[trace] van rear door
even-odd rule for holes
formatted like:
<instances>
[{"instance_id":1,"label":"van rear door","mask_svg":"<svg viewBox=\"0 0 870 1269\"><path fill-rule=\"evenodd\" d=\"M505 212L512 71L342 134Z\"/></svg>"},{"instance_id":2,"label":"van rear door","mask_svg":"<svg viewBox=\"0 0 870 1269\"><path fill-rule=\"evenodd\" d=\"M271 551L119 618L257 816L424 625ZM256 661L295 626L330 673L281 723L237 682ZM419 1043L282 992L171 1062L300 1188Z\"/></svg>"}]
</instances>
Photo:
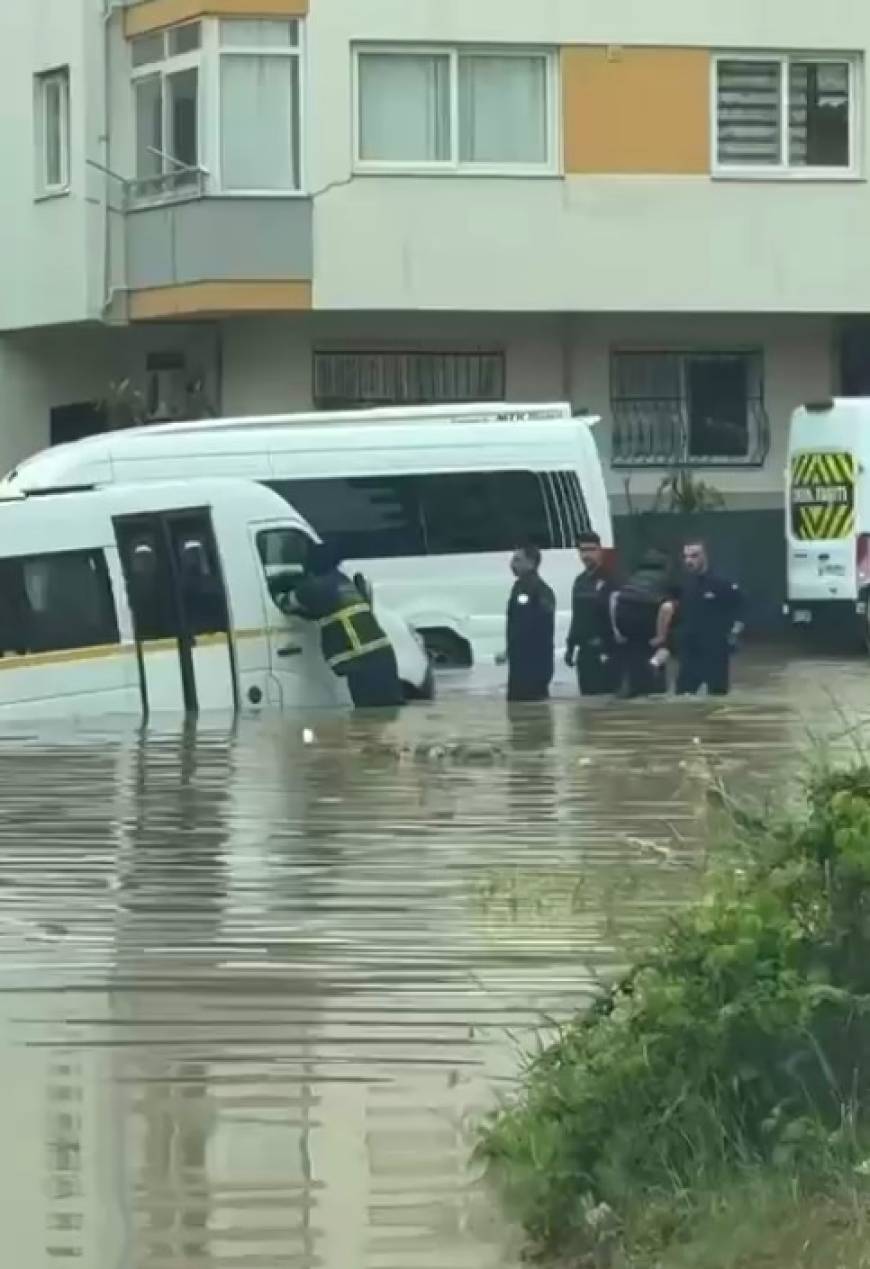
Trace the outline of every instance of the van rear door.
<instances>
[{"instance_id":1,"label":"van rear door","mask_svg":"<svg viewBox=\"0 0 870 1269\"><path fill-rule=\"evenodd\" d=\"M828 447L792 452L789 473L789 597L793 602L852 600L856 598L856 500L858 465L854 454L846 449Z\"/></svg>"}]
</instances>

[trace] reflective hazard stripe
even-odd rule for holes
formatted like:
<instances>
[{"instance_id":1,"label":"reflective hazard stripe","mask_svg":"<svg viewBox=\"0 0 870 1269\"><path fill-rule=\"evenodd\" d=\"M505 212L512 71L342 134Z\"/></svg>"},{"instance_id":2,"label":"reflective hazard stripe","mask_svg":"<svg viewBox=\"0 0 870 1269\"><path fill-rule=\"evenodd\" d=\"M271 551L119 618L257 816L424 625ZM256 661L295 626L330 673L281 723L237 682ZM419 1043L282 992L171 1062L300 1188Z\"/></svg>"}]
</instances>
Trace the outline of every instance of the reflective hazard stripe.
<instances>
[{"instance_id":1,"label":"reflective hazard stripe","mask_svg":"<svg viewBox=\"0 0 870 1269\"><path fill-rule=\"evenodd\" d=\"M389 638L383 637L366 644L362 644L357 640L358 646L354 649L328 658L329 667L333 668L364 656L371 652L391 647Z\"/></svg>"},{"instance_id":2,"label":"reflective hazard stripe","mask_svg":"<svg viewBox=\"0 0 870 1269\"><path fill-rule=\"evenodd\" d=\"M793 534L798 540L809 541L837 540L849 537L855 530L855 496L856 468L854 456L846 452L823 451L796 455L792 459L791 473Z\"/></svg>"}]
</instances>

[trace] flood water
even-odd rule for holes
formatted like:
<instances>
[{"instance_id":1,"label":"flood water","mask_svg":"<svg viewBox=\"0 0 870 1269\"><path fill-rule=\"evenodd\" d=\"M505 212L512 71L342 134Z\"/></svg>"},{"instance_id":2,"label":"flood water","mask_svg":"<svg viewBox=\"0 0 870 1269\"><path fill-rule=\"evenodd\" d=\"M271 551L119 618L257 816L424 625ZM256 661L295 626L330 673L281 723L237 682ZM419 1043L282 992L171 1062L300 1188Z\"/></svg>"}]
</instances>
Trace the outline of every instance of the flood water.
<instances>
[{"instance_id":1,"label":"flood water","mask_svg":"<svg viewBox=\"0 0 870 1269\"><path fill-rule=\"evenodd\" d=\"M861 661L785 663L767 657L739 667L743 686L728 702L580 705L566 676L552 705L507 711L494 673L445 678L437 704L410 707L397 718L297 717L164 723L143 734L124 723L0 732L0 1126L4 1143L0 1203L5 1244L17 1269L34 1269L75 1260L92 1269L512 1269L519 1264L516 1236L468 1167L470 1129L516 1074L520 1049L543 1019L567 1016L642 943L661 916L691 894L711 809L710 771L737 790L775 793L797 769L809 726L825 732L870 706L870 672Z\"/></svg>"}]
</instances>

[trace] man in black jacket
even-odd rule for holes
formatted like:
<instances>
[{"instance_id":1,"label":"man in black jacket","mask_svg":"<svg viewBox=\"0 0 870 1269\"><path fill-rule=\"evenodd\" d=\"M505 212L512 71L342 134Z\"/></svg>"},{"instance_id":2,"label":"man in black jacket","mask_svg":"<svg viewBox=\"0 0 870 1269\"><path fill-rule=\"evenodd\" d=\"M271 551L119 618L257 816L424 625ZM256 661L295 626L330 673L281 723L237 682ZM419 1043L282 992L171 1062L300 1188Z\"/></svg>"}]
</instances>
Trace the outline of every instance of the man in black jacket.
<instances>
[{"instance_id":1,"label":"man in black jacket","mask_svg":"<svg viewBox=\"0 0 870 1269\"><path fill-rule=\"evenodd\" d=\"M615 637L621 649L624 674L622 692L628 699L666 692L664 664L669 631L674 609L668 557L655 548L650 548L643 555L637 568L611 598L611 611Z\"/></svg>"},{"instance_id":2,"label":"man in black jacket","mask_svg":"<svg viewBox=\"0 0 870 1269\"><path fill-rule=\"evenodd\" d=\"M547 698L554 671L554 655L556 599L553 591L540 577L541 552L536 546L525 546L514 551L510 566L516 579L510 595L507 614L508 699L512 701L535 701Z\"/></svg>"},{"instance_id":3,"label":"man in black jacket","mask_svg":"<svg viewBox=\"0 0 870 1269\"><path fill-rule=\"evenodd\" d=\"M737 584L711 571L706 548L702 542L685 543L683 554L685 577L680 588L677 612L677 639L680 662L676 690L680 695L695 695L705 685L709 695L727 695L730 689L730 659L736 642L743 630L744 598Z\"/></svg>"},{"instance_id":4,"label":"man in black jacket","mask_svg":"<svg viewBox=\"0 0 870 1269\"><path fill-rule=\"evenodd\" d=\"M586 696L612 694L618 686L618 664L610 611L610 596L614 589L614 584L605 567L600 537L595 532L585 532L577 538L577 547L584 569L575 580L572 592L572 618L567 640L565 659L567 666L576 668L580 693Z\"/></svg>"}]
</instances>

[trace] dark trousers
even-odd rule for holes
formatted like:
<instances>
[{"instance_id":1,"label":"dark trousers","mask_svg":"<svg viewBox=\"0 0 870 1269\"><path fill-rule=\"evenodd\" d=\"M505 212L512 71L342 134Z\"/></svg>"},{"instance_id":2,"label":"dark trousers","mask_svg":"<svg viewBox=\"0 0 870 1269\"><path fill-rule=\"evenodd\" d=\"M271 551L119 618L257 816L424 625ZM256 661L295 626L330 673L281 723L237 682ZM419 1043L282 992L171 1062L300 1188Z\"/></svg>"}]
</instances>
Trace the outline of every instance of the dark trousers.
<instances>
[{"instance_id":1,"label":"dark trousers","mask_svg":"<svg viewBox=\"0 0 870 1269\"><path fill-rule=\"evenodd\" d=\"M676 689L678 695L696 695L705 685L709 695L723 696L730 692L730 651L728 645L717 641L714 645L698 647L685 647L681 653Z\"/></svg>"},{"instance_id":2,"label":"dark trousers","mask_svg":"<svg viewBox=\"0 0 870 1269\"><path fill-rule=\"evenodd\" d=\"M623 673L622 694L628 699L665 693L667 685L666 675L664 669L657 669L650 664L654 652L648 640L639 640L631 639L622 647L622 667Z\"/></svg>"},{"instance_id":3,"label":"dark trousers","mask_svg":"<svg viewBox=\"0 0 870 1269\"><path fill-rule=\"evenodd\" d=\"M576 655L576 667L579 690L583 696L592 696L613 694L618 688L618 673L616 659L610 649L602 649L601 644L579 646Z\"/></svg>"},{"instance_id":4,"label":"dark trousers","mask_svg":"<svg viewBox=\"0 0 870 1269\"><path fill-rule=\"evenodd\" d=\"M381 648L348 663L346 678L353 703L356 708L372 708L402 705L404 700L396 659L392 648Z\"/></svg>"},{"instance_id":5,"label":"dark trousers","mask_svg":"<svg viewBox=\"0 0 870 1269\"><path fill-rule=\"evenodd\" d=\"M525 702L546 700L549 696L549 680L544 681L538 676L530 676L511 671L508 678L507 693L507 699L512 702Z\"/></svg>"}]
</instances>

